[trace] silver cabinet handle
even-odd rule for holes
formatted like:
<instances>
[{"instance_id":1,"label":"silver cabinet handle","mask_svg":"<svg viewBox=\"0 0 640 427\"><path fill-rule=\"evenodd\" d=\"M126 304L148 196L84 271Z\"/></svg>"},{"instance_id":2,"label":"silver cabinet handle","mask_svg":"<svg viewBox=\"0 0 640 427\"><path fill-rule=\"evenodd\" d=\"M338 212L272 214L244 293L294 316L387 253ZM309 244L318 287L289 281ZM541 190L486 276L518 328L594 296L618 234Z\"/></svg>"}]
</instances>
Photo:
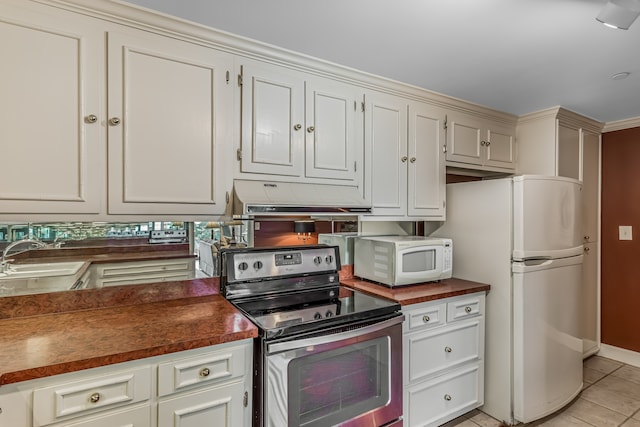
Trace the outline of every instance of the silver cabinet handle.
<instances>
[{"instance_id":1,"label":"silver cabinet handle","mask_svg":"<svg viewBox=\"0 0 640 427\"><path fill-rule=\"evenodd\" d=\"M428 315L424 315L423 318L423 322L427 323L428 322L430 321L430 317Z\"/></svg>"},{"instance_id":2,"label":"silver cabinet handle","mask_svg":"<svg viewBox=\"0 0 640 427\"><path fill-rule=\"evenodd\" d=\"M466 308L465 306L465 312L468 313L466 314L471 313L472 309L471 307L467 306Z\"/></svg>"},{"instance_id":3,"label":"silver cabinet handle","mask_svg":"<svg viewBox=\"0 0 640 427\"><path fill-rule=\"evenodd\" d=\"M210 369L205 367L200 370L199 375L202 377L208 377L210 374Z\"/></svg>"},{"instance_id":4,"label":"silver cabinet handle","mask_svg":"<svg viewBox=\"0 0 640 427\"><path fill-rule=\"evenodd\" d=\"M408 159L408 158L407 156L403 156L401 159L401 162L405 163Z\"/></svg>"},{"instance_id":5,"label":"silver cabinet handle","mask_svg":"<svg viewBox=\"0 0 640 427\"><path fill-rule=\"evenodd\" d=\"M480 144L481 146L485 146L486 144L486 142L485 141L481 141Z\"/></svg>"},{"instance_id":6,"label":"silver cabinet handle","mask_svg":"<svg viewBox=\"0 0 640 427\"><path fill-rule=\"evenodd\" d=\"M314 132L315 128L314 126L310 126L307 128L307 132L310 133Z\"/></svg>"},{"instance_id":7,"label":"silver cabinet handle","mask_svg":"<svg viewBox=\"0 0 640 427\"><path fill-rule=\"evenodd\" d=\"M296 131L300 130L302 127L302 125L301 124L298 124L294 125L293 129Z\"/></svg>"},{"instance_id":8,"label":"silver cabinet handle","mask_svg":"<svg viewBox=\"0 0 640 427\"><path fill-rule=\"evenodd\" d=\"M452 352L452 348L447 346L446 346L444 350L446 353L450 353Z\"/></svg>"},{"instance_id":9,"label":"silver cabinet handle","mask_svg":"<svg viewBox=\"0 0 640 427\"><path fill-rule=\"evenodd\" d=\"M91 403L98 403L101 397L102 396L98 393L92 393L94 394L90 395L89 400Z\"/></svg>"},{"instance_id":10,"label":"silver cabinet handle","mask_svg":"<svg viewBox=\"0 0 640 427\"><path fill-rule=\"evenodd\" d=\"M490 146L490 141L486 141L485 145L486 143L486 146Z\"/></svg>"},{"instance_id":11,"label":"silver cabinet handle","mask_svg":"<svg viewBox=\"0 0 640 427\"><path fill-rule=\"evenodd\" d=\"M93 123L97 122L97 116L92 114L85 117L85 122L88 123Z\"/></svg>"},{"instance_id":12,"label":"silver cabinet handle","mask_svg":"<svg viewBox=\"0 0 640 427\"><path fill-rule=\"evenodd\" d=\"M450 395L446 394L444 396L444 400L449 401L453 400L452 399L452 397Z\"/></svg>"},{"instance_id":13,"label":"silver cabinet handle","mask_svg":"<svg viewBox=\"0 0 640 427\"><path fill-rule=\"evenodd\" d=\"M411 157L409 161L412 163L414 163L416 161L416 157Z\"/></svg>"},{"instance_id":14,"label":"silver cabinet handle","mask_svg":"<svg viewBox=\"0 0 640 427\"><path fill-rule=\"evenodd\" d=\"M111 125L116 126L120 124L121 123L121 119L117 117L114 117L109 120L109 121Z\"/></svg>"}]
</instances>

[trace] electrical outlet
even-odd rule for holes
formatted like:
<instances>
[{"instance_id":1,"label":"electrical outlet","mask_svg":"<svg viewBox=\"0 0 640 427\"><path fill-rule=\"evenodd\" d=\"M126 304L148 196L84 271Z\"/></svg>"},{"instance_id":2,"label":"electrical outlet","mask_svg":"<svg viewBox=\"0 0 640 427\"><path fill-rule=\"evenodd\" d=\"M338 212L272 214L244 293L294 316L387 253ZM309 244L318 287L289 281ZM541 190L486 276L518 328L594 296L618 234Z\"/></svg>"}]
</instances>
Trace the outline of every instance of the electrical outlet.
<instances>
[{"instance_id":1,"label":"electrical outlet","mask_svg":"<svg viewBox=\"0 0 640 427\"><path fill-rule=\"evenodd\" d=\"M619 240L632 240L632 226L619 226Z\"/></svg>"}]
</instances>

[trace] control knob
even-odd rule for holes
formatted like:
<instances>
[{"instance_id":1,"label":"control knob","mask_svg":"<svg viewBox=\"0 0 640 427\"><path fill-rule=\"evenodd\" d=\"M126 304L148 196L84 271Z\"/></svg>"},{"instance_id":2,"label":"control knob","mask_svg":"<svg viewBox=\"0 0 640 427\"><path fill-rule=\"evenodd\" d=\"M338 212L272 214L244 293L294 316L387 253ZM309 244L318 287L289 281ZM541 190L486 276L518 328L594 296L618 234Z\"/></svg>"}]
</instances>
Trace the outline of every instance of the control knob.
<instances>
[{"instance_id":1,"label":"control knob","mask_svg":"<svg viewBox=\"0 0 640 427\"><path fill-rule=\"evenodd\" d=\"M316 312L314 315L314 319L317 320L322 319L322 314L320 312Z\"/></svg>"},{"instance_id":2,"label":"control knob","mask_svg":"<svg viewBox=\"0 0 640 427\"><path fill-rule=\"evenodd\" d=\"M253 266L255 270L260 270L263 266L263 262L259 261L255 261L253 265Z\"/></svg>"},{"instance_id":3,"label":"control knob","mask_svg":"<svg viewBox=\"0 0 640 427\"><path fill-rule=\"evenodd\" d=\"M319 256L315 256L313 259L314 264L316 265L320 265L322 261L321 257Z\"/></svg>"},{"instance_id":4,"label":"control knob","mask_svg":"<svg viewBox=\"0 0 640 427\"><path fill-rule=\"evenodd\" d=\"M325 315L325 317L330 318L328 317L333 317L334 315L332 311L328 310Z\"/></svg>"},{"instance_id":5,"label":"control knob","mask_svg":"<svg viewBox=\"0 0 640 427\"><path fill-rule=\"evenodd\" d=\"M331 255L327 255L325 259L326 263L331 264L333 261L333 256Z\"/></svg>"},{"instance_id":6,"label":"control knob","mask_svg":"<svg viewBox=\"0 0 640 427\"><path fill-rule=\"evenodd\" d=\"M244 271L248 269L248 264L245 262L241 262L240 264L239 262L238 268L239 270Z\"/></svg>"}]
</instances>

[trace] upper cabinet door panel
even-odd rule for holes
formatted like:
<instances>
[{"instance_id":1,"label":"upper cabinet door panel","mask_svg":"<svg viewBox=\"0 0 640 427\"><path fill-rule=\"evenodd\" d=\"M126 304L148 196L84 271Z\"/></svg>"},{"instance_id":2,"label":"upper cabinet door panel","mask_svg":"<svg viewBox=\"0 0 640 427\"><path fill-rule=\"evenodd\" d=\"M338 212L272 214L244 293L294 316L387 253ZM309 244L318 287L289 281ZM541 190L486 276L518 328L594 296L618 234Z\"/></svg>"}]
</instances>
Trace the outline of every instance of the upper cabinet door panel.
<instances>
[{"instance_id":1,"label":"upper cabinet door panel","mask_svg":"<svg viewBox=\"0 0 640 427\"><path fill-rule=\"evenodd\" d=\"M247 61L242 65L242 146L241 172L294 176L303 176L304 106L304 80L299 74L281 67Z\"/></svg>"},{"instance_id":2,"label":"upper cabinet door panel","mask_svg":"<svg viewBox=\"0 0 640 427\"><path fill-rule=\"evenodd\" d=\"M228 160L224 150L230 139L230 127L227 122L227 111L232 109L232 86L226 82L226 73L232 69L232 60L229 55L201 46L140 31L110 32L108 36L109 86L109 213L172 214L204 214L223 213L225 206L225 191L229 189L224 181L226 174L221 169Z\"/></svg>"},{"instance_id":3,"label":"upper cabinet door panel","mask_svg":"<svg viewBox=\"0 0 640 427\"><path fill-rule=\"evenodd\" d=\"M407 191L407 105L404 99L379 93L369 93L367 97L366 118L365 116L367 146L371 151L371 188L372 192L371 201L376 215L406 215Z\"/></svg>"},{"instance_id":4,"label":"upper cabinet door panel","mask_svg":"<svg viewBox=\"0 0 640 427\"><path fill-rule=\"evenodd\" d=\"M479 164L483 164L483 153L481 144L482 140L482 130L480 125L469 119L460 119L455 117L449 117L449 124L448 126L449 132L447 144L447 160L465 163Z\"/></svg>"},{"instance_id":5,"label":"upper cabinet door panel","mask_svg":"<svg viewBox=\"0 0 640 427\"><path fill-rule=\"evenodd\" d=\"M306 83L306 169L305 173L306 177L326 178L350 181L356 181L356 157L361 150L362 140L358 141L356 106L356 100L362 97L360 91L355 87L325 79L317 78L310 78Z\"/></svg>"},{"instance_id":6,"label":"upper cabinet door panel","mask_svg":"<svg viewBox=\"0 0 640 427\"><path fill-rule=\"evenodd\" d=\"M442 217L444 213L444 205L446 186L445 179L445 162L443 149L445 134L443 122L445 114L442 110L425 104L414 102L409 105L409 146L408 155L409 159L408 176L408 216L435 216Z\"/></svg>"},{"instance_id":7,"label":"upper cabinet door panel","mask_svg":"<svg viewBox=\"0 0 640 427\"><path fill-rule=\"evenodd\" d=\"M104 75L104 61L102 55L102 33L92 20L40 5L14 6L3 3L0 24L0 56L2 60L0 84L0 149L3 161L0 170L0 200L2 213L98 213L101 207L100 186L104 179L104 163L100 158L102 150L101 130L102 112L100 98Z\"/></svg>"},{"instance_id":8,"label":"upper cabinet door panel","mask_svg":"<svg viewBox=\"0 0 640 427\"><path fill-rule=\"evenodd\" d=\"M487 139L486 143L487 157L485 165L490 166L508 168L513 168L515 163L515 140L513 134L509 133L508 131L495 128L489 128L487 131Z\"/></svg>"}]
</instances>

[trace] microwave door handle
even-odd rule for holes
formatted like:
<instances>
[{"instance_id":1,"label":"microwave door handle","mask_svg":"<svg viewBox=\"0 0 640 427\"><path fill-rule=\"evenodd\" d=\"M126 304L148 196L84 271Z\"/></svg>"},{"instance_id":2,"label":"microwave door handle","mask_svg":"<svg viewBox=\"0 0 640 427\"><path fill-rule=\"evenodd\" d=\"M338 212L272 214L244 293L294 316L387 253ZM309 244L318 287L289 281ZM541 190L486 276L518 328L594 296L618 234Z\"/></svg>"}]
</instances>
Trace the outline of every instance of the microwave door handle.
<instances>
[{"instance_id":1,"label":"microwave door handle","mask_svg":"<svg viewBox=\"0 0 640 427\"><path fill-rule=\"evenodd\" d=\"M279 352L293 350L305 347L322 345L353 338L382 330L397 324L402 323L404 319L404 314L378 323L354 330L339 333L304 339L288 341L279 343L267 344L267 353L271 354Z\"/></svg>"}]
</instances>

